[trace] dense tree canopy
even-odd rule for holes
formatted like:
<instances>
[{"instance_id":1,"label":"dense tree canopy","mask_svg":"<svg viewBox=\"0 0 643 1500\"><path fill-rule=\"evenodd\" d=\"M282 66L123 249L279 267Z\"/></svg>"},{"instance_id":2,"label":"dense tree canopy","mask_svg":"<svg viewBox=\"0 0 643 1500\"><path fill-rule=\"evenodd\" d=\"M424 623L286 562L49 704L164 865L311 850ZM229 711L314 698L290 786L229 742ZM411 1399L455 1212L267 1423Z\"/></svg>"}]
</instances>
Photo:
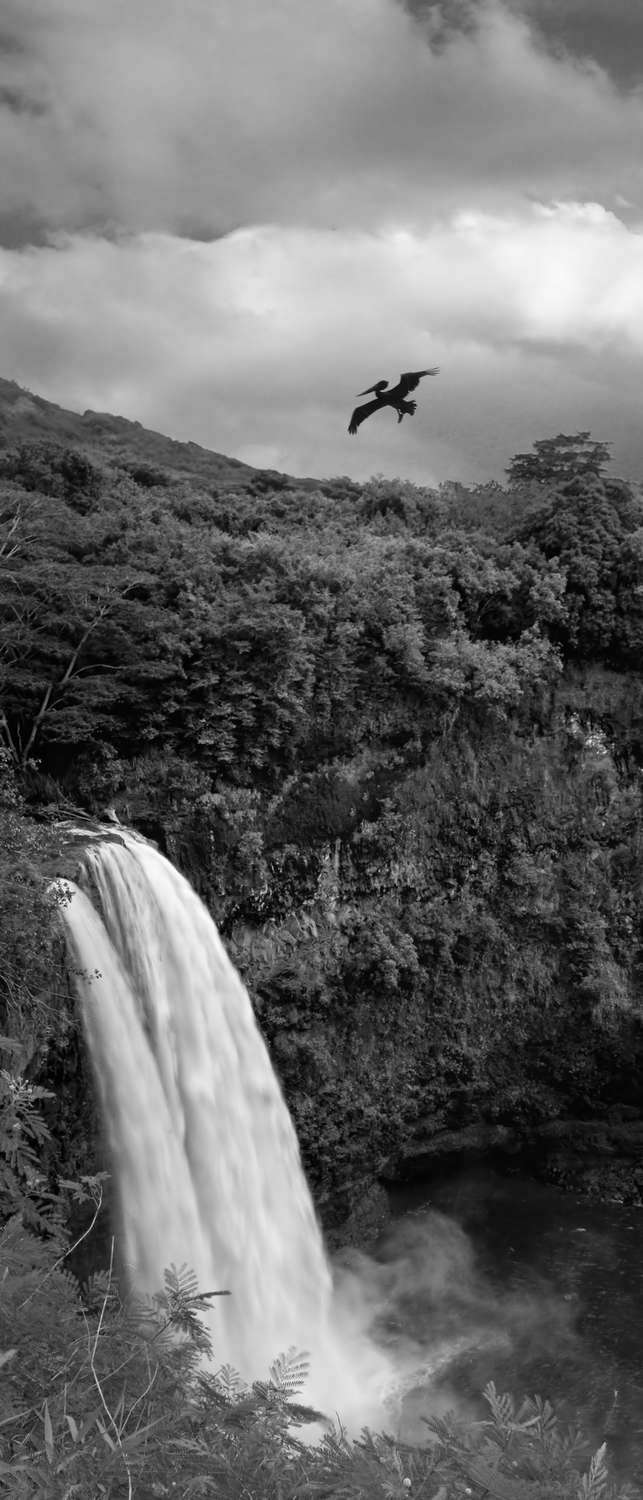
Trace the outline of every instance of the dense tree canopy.
<instances>
[{"instance_id":1,"label":"dense tree canopy","mask_svg":"<svg viewBox=\"0 0 643 1500\"><path fill-rule=\"evenodd\" d=\"M511 484L535 482L539 484L558 485L575 478L586 479L590 476L602 477L606 465L610 462L609 444L592 440L588 430L572 435L559 434L555 437L536 441L533 446L535 452L515 455L506 471Z\"/></svg>"},{"instance_id":2,"label":"dense tree canopy","mask_svg":"<svg viewBox=\"0 0 643 1500\"><path fill-rule=\"evenodd\" d=\"M186 492L185 485L138 485L129 473L102 470L80 455L41 445L5 455L2 467L0 631L5 739L19 765L34 760L70 776L79 748L136 757L160 740L217 775L243 782L249 774L274 784L297 759L351 753L361 741L401 744L410 737L429 744L439 727L463 713L480 722L547 695L564 656L601 660L618 670L640 661L643 634L641 502L622 484L579 473L548 490L517 532L498 524L474 534L451 525L445 503L407 484L375 481L360 494L280 493L264 500Z\"/></svg>"}]
</instances>

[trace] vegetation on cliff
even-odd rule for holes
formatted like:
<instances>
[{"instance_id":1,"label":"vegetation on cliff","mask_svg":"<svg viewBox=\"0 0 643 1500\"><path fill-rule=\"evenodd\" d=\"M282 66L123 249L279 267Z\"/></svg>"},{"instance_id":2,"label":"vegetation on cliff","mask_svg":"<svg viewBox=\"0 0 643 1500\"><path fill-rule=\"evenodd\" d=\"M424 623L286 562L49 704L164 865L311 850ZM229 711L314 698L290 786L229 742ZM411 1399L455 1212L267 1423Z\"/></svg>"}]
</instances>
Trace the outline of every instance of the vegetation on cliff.
<instances>
[{"instance_id":1,"label":"vegetation on cliff","mask_svg":"<svg viewBox=\"0 0 643 1500\"><path fill-rule=\"evenodd\" d=\"M47 1041L55 1072L38 1080L64 1086L74 1026L54 994L32 849L53 842L46 820L73 806L97 814L110 805L175 858L208 903L247 982L292 1110L311 1183L328 1222L346 1212L358 1185L372 1178L412 1134L474 1121L533 1121L636 1103L641 1055L641 761L643 750L643 504L636 487L606 476L607 447L580 433L541 442L510 465L508 485L429 490L398 480L302 482L245 471L231 483L208 480L201 449L193 474L189 444L171 468L101 446L21 439L0 454L0 707L6 784L2 889L9 945L0 981L5 1032L18 1030ZM64 1036L41 1030L51 1012L64 1018Z\"/></svg>"}]
</instances>

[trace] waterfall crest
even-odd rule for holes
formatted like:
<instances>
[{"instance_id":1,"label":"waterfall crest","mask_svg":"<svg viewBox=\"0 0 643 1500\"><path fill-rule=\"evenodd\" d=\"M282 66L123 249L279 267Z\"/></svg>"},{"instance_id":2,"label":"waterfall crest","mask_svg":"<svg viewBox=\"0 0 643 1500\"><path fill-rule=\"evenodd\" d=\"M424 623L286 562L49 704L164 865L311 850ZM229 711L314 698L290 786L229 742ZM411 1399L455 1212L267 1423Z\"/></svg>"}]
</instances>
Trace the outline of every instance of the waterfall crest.
<instances>
[{"instance_id":1,"label":"waterfall crest","mask_svg":"<svg viewBox=\"0 0 643 1500\"><path fill-rule=\"evenodd\" d=\"M247 1380L264 1377L275 1355L293 1344L312 1353L311 1395L337 1404L341 1357L333 1354L329 1323L332 1283L321 1234L301 1164L296 1134L245 989L224 948L212 918L188 883L156 849L129 832L119 830L119 839L100 838L86 849L79 885L71 885L62 912L113 1165L120 1207L122 1253L134 1285L150 1293L161 1288L165 1266L186 1263L196 1271L202 1291L230 1290L230 1297L216 1298L211 1320L216 1363L231 1363Z\"/></svg>"}]
</instances>

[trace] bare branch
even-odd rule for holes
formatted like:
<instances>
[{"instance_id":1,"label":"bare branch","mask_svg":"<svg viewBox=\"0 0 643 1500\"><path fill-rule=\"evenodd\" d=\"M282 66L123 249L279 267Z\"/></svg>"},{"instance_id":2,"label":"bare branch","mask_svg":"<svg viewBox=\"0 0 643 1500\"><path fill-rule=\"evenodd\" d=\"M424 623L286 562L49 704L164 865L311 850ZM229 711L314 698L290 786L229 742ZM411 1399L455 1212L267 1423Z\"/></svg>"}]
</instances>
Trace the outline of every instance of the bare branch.
<instances>
[{"instance_id":1,"label":"bare branch","mask_svg":"<svg viewBox=\"0 0 643 1500\"><path fill-rule=\"evenodd\" d=\"M47 686L38 709L34 717L26 743L21 752L20 761L23 765L27 762L37 739L42 725L48 713L73 678L78 674L77 665L82 652L94 630L109 611L115 597L125 597L120 591L110 590L107 596L99 605L96 613L87 626L76 645L61 678L56 682L50 682Z\"/></svg>"},{"instance_id":2,"label":"bare branch","mask_svg":"<svg viewBox=\"0 0 643 1500\"><path fill-rule=\"evenodd\" d=\"M128 1484L128 1493L127 1500L132 1500L133 1495L132 1474L129 1458L124 1449L119 1428L106 1400L96 1368L95 1359L112 1282L115 1240L112 1236L110 1251L110 1259L108 1271L108 1282L102 1304L95 1336L92 1344L90 1330L87 1324L89 1359L92 1375L104 1410L113 1433L127 1474Z\"/></svg>"}]
</instances>

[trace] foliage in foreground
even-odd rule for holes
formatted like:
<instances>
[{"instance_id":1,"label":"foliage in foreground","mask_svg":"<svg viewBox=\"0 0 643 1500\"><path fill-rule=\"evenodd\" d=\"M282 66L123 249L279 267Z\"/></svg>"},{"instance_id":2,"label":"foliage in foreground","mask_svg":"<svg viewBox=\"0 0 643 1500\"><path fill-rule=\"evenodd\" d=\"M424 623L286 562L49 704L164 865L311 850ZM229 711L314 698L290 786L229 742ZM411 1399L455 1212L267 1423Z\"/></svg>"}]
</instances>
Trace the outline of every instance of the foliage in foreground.
<instances>
[{"instance_id":1,"label":"foliage in foreground","mask_svg":"<svg viewBox=\"0 0 643 1500\"><path fill-rule=\"evenodd\" d=\"M427 1419L427 1444L413 1445L365 1429L356 1440L334 1427L317 1443L304 1442L302 1430L315 1414L297 1400L307 1373L306 1360L294 1349L276 1359L267 1379L246 1387L233 1370L203 1364L208 1339L194 1312L203 1306L185 1269L167 1271L164 1290L144 1312L125 1303L111 1275L94 1282L84 1303L63 1265L47 1265L47 1256L12 1220L1 1238L5 1269L0 1317L4 1341L0 1492L21 1500L71 1500L75 1496L135 1497L216 1495L231 1500L287 1500L312 1495L338 1500L391 1500L397 1496L492 1496L502 1500L603 1500L627 1494L610 1483L603 1446L591 1457L579 1434L560 1430L553 1408L536 1396L517 1410L511 1397L487 1386L488 1419L468 1426L453 1416ZM188 1340L177 1343L167 1336L176 1328L189 1328Z\"/></svg>"},{"instance_id":2,"label":"foliage in foreground","mask_svg":"<svg viewBox=\"0 0 643 1500\"><path fill-rule=\"evenodd\" d=\"M209 1337L199 1317L206 1305L186 1267L166 1271L164 1291L144 1305L127 1302L111 1272L93 1279L83 1298L62 1259L52 1262L52 1244L36 1241L15 1218L5 1225L0 1241L4 1275L0 1303L2 1352L0 1492L19 1500L70 1500L74 1497L220 1496L230 1500L285 1500L314 1495L333 1500L392 1500L396 1496L490 1496L505 1500L606 1500L628 1492L611 1484L602 1447L592 1456L579 1433L561 1430L551 1406L538 1397L525 1400L519 1409L490 1383L485 1392L490 1417L467 1426L454 1415L427 1419L428 1440L422 1447L365 1429L353 1440L340 1428L330 1428L317 1443L304 1441L302 1430L317 1415L298 1401L308 1370L306 1358L293 1349L275 1359L267 1379L246 1387L234 1370L214 1365Z\"/></svg>"},{"instance_id":3,"label":"foliage in foreground","mask_svg":"<svg viewBox=\"0 0 643 1500\"><path fill-rule=\"evenodd\" d=\"M231 1500L297 1500L317 1496L330 1500L389 1500L407 1495L443 1500L462 1495L508 1500L616 1500L631 1492L611 1484L603 1446L592 1456L580 1433L562 1430L549 1403L536 1397L517 1406L490 1382L484 1393L490 1412L486 1420L466 1424L456 1416L427 1417L427 1443L415 1446L365 1428L356 1439L337 1426L310 1442L318 1414L302 1403L308 1371L307 1357L293 1348L276 1358L266 1379L246 1385L232 1368L216 1366L216 1313L187 1266L167 1269L162 1290L148 1300L126 1296L114 1268L114 1244L110 1267L81 1287L69 1269L70 1246L63 1226L63 1209L70 1196L91 1198L98 1213L103 1185L96 1179L80 1184L60 1183L56 1194L45 1195L31 1158L16 1164L20 1192L11 1180L0 1200L6 1218L0 1234L0 1492L15 1500L134 1499L215 1496ZM0 1114L0 1157L10 1157L15 1126L36 1115L35 1103L16 1082L11 1094L13 1115ZM25 1225L24 1201L38 1201L37 1232Z\"/></svg>"}]
</instances>

